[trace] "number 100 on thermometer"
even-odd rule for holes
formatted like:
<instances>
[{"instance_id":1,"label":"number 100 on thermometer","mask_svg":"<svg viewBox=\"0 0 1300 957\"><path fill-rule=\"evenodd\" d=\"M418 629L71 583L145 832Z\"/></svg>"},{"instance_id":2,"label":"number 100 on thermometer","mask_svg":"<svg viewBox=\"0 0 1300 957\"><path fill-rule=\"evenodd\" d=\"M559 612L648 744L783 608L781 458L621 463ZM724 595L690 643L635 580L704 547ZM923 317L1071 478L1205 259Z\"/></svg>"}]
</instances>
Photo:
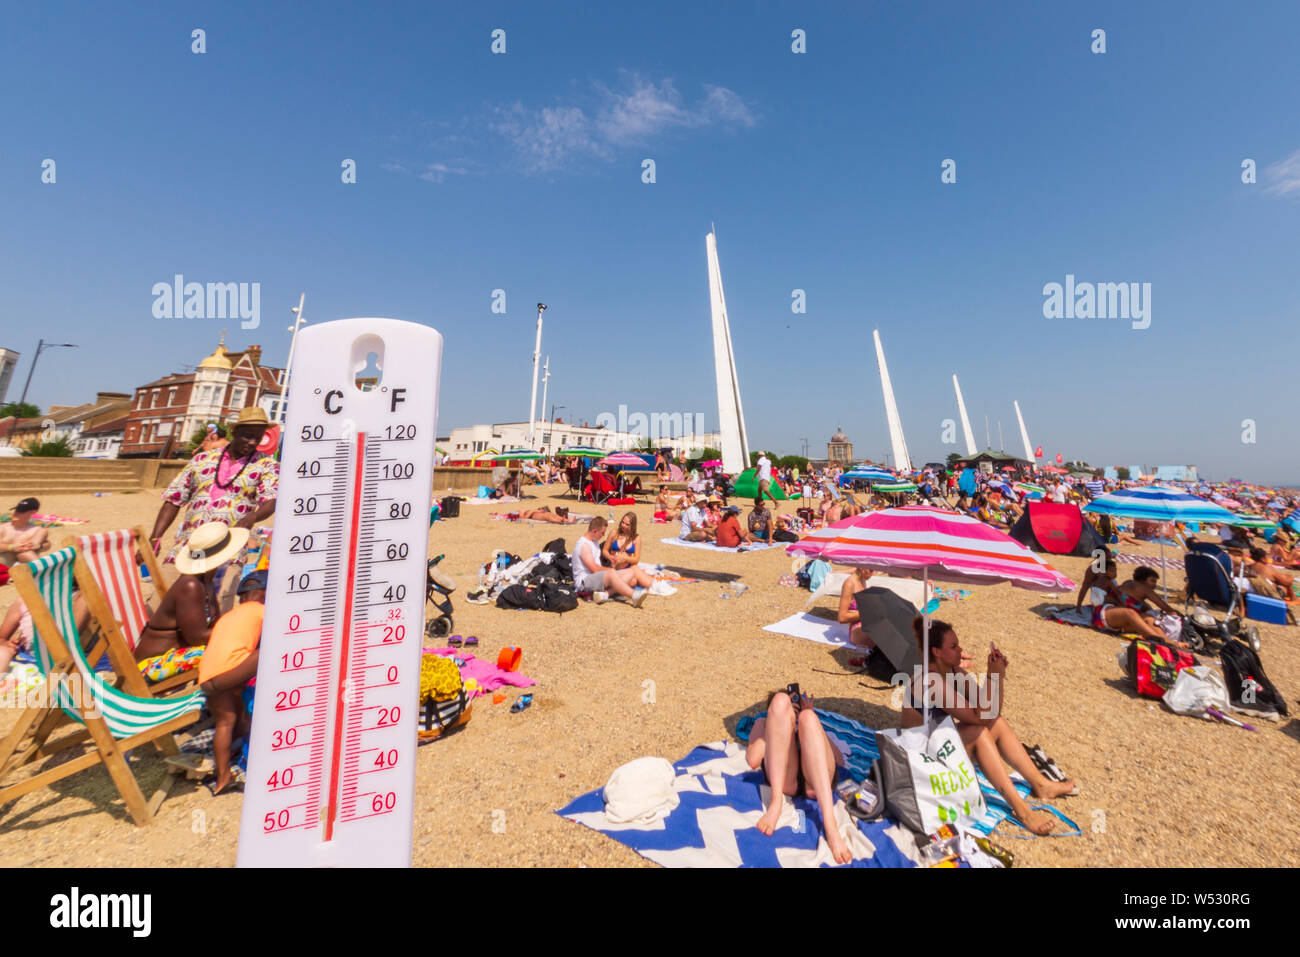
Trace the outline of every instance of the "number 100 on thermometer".
<instances>
[{"instance_id":1,"label":"number 100 on thermometer","mask_svg":"<svg viewBox=\"0 0 1300 957\"><path fill-rule=\"evenodd\" d=\"M430 504L442 336L429 327L391 319L358 317L304 328L298 338L283 447L238 855L238 866L410 866L412 846L414 782ZM378 375L358 374L377 367Z\"/></svg>"}]
</instances>

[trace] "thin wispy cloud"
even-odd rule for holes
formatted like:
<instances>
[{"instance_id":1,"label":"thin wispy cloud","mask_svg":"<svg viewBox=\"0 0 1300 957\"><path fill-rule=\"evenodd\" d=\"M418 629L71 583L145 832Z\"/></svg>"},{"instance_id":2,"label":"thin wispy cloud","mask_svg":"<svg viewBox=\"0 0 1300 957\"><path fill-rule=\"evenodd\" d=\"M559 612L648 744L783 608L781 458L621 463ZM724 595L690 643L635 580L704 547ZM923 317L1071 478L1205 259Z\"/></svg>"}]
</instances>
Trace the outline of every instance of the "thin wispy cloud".
<instances>
[{"instance_id":1,"label":"thin wispy cloud","mask_svg":"<svg viewBox=\"0 0 1300 957\"><path fill-rule=\"evenodd\" d=\"M1266 192L1275 195L1300 197L1300 149L1289 156L1267 167L1264 172L1264 177L1267 183Z\"/></svg>"},{"instance_id":2,"label":"thin wispy cloud","mask_svg":"<svg viewBox=\"0 0 1300 957\"><path fill-rule=\"evenodd\" d=\"M695 103L688 103L670 77L656 83L629 73L619 89L597 84L584 102L531 109L519 102L496 109L492 130L504 137L527 172L549 172L564 168L571 161L581 159L611 160L619 148L646 144L666 134L684 130L716 127L731 129L755 127L759 119L738 94L724 87L705 85Z\"/></svg>"}]
</instances>

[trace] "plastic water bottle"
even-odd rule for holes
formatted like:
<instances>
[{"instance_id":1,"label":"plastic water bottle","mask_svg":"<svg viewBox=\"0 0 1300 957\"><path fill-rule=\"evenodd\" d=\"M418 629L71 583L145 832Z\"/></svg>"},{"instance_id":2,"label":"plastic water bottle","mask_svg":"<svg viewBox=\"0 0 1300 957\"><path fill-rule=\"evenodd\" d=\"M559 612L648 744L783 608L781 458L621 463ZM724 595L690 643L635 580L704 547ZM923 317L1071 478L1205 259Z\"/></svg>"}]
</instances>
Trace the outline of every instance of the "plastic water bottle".
<instances>
[{"instance_id":1,"label":"plastic water bottle","mask_svg":"<svg viewBox=\"0 0 1300 957\"><path fill-rule=\"evenodd\" d=\"M796 809L797 818L792 828L793 832L797 834L804 834L806 827L806 813L801 809Z\"/></svg>"}]
</instances>

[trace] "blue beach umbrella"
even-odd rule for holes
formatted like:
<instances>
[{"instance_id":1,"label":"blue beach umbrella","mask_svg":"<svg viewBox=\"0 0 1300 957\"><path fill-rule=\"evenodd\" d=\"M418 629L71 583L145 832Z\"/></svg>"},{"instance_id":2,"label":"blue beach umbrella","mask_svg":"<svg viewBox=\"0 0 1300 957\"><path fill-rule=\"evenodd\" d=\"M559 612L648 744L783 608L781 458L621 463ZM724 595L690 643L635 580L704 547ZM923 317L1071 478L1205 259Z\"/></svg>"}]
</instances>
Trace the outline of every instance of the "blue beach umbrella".
<instances>
[{"instance_id":1,"label":"blue beach umbrella","mask_svg":"<svg viewBox=\"0 0 1300 957\"><path fill-rule=\"evenodd\" d=\"M1228 510L1176 488L1158 485L1121 489L1102 495L1085 506L1082 511L1119 517L1160 522L1233 524L1235 516ZM1164 544L1161 540L1161 563L1164 567ZM1162 573L1162 581L1167 600L1167 584Z\"/></svg>"}]
</instances>

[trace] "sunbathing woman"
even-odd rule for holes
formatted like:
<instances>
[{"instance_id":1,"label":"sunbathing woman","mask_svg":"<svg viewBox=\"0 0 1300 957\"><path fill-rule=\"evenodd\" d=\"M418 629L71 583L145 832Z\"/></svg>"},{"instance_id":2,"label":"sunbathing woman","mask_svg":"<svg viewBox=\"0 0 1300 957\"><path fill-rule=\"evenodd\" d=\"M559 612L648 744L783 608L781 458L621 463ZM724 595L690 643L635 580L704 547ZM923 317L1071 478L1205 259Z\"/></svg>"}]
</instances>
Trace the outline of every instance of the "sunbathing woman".
<instances>
[{"instance_id":1,"label":"sunbathing woman","mask_svg":"<svg viewBox=\"0 0 1300 957\"><path fill-rule=\"evenodd\" d=\"M1036 835L1051 833L1054 824L1052 816L1031 809L1027 801L1016 791L1003 762L1009 764L1028 781L1036 798L1048 800L1079 793L1074 779L1063 782L1049 781L1036 767L1013 729L1001 714L1008 659L991 644L987 662L987 675L981 691L983 702L969 702L962 693L963 683L948 677L968 674L961 666L963 654L954 628L945 622L933 618L930 623L930 657L927 675L931 722L951 717L970 756L1010 806L1017 819ZM918 674L901 714L903 728L919 727L924 721L921 711L911 705L924 706ZM913 620L913 629L919 648L923 638L923 619L919 616Z\"/></svg>"},{"instance_id":2,"label":"sunbathing woman","mask_svg":"<svg viewBox=\"0 0 1300 957\"><path fill-rule=\"evenodd\" d=\"M869 568L855 567L842 586L838 611L838 622L851 624L849 639L852 645L870 650L875 648L875 644L862 628L860 612L856 608L855 595L869 587L869 581L873 573Z\"/></svg>"},{"instance_id":3,"label":"sunbathing woman","mask_svg":"<svg viewBox=\"0 0 1300 957\"><path fill-rule=\"evenodd\" d=\"M836 769L845 764L843 748L831 740L813 709L811 696L801 695L797 703L787 691L777 691L768 696L766 716L758 719L751 730L746 756L750 769L763 768L769 787L769 803L756 825L761 834L770 835L775 831L783 809L785 795L795 796L801 792L817 801L820 810L827 843L837 863L846 864L852 860L852 853L844 841L834 817L834 788Z\"/></svg>"},{"instance_id":4,"label":"sunbathing woman","mask_svg":"<svg viewBox=\"0 0 1300 957\"><path fill-rule=\"evenodd\" d=\"M637 520L634 512L627 512L620 521L616 530L612 531L603 544L601 551L603 560L612 568L617 570L638 565L641 558L641 539L637 529Z\"/></svg>"},{"instance_id":5,"label":"sunbathing woman","mask_svg":"<svg viewBox=\"0 0 1300 957\"><path fill-rule=\"evenodd\" d=\"M567 507L559 506L553 514L548 506L536 509L524 510L517 513L519 520L528 520L546 522L554 524L576 524L576 519L570 515Z\"/></svg>"},{"instance_id":6,"label":"sunbathing woman","mask_svg":"<svg viewBox=\"0 0 1300 957\"><path fill-rule=\"evenodd\" d=\"M1158 581L1158 576L1154 569L1139 568L1132 580L1122 588L1115 583L1119 568L1114 559L1107 558L1105 573L1096 573L1089 567L1076 599L1076 610L1081 610L1084 595L1088 594L1092 610L1092 626L1099 630L1111 630L1124 634L1135 634L1167 641L1167 634L1143 613L1143 600L1147 595L1130 594L1124 589L1135 584L1140 574L1147 571ZM1181 642L1172 642L1176 647L1187 647Z\"/></svg>"}]
</instances>

